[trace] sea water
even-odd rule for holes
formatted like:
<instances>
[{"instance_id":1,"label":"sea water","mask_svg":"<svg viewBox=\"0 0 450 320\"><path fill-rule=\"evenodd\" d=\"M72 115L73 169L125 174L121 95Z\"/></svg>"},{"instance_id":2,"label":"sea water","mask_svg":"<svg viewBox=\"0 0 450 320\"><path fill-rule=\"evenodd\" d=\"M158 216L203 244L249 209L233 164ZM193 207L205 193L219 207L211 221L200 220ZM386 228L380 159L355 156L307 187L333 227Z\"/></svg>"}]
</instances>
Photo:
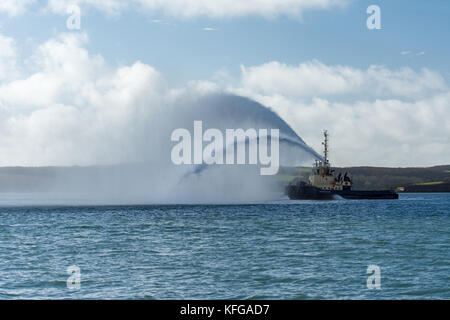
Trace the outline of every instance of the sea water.
<instances>
[{"instance_id":1,"label":"sea water","mask_svg":"<svg viewBox=\"0 0 450 320\"><path fill-rule=\"evenodd\" d=\"M401 194L399 200L280 201L242 205L162 205L114 206L48 205L34 201L28 196L0 193L0 299L7 299L224 299L450 299L450 194ZM379 267L379 289L370 289L369 283L374 274L367 268L372 265ZM74 287L69 267L79 268L79 287Z\"/></svg>"}]
</instances>

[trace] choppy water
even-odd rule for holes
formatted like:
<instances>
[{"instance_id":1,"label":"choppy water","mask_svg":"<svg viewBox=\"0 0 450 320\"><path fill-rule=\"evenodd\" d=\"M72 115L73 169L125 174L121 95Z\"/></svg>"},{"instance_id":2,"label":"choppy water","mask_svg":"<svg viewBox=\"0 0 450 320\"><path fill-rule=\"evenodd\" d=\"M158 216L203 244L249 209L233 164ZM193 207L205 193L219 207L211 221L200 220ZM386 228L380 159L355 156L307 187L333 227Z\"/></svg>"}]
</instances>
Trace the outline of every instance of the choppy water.
<instances>
[{"instance_id":1,"label":"choppy water","mask_svg":"<svg viewBox=\"0 0 450 320\"><path fill-rule=\"evenodd\" d=\"M182 206L50 207L0 207L0 299L24 298L163 298L283 299L317 299L450 298L450 194L402 194L399 201L283 201L265 204L218 206ZM381 268L381 290L367 290L367 266L375 264ZM76 265L81 269L81 288L73 291L67 288L67 266ZM2 195L0 200L4 204L8 195Z\"/></svg>"}]
</instances>

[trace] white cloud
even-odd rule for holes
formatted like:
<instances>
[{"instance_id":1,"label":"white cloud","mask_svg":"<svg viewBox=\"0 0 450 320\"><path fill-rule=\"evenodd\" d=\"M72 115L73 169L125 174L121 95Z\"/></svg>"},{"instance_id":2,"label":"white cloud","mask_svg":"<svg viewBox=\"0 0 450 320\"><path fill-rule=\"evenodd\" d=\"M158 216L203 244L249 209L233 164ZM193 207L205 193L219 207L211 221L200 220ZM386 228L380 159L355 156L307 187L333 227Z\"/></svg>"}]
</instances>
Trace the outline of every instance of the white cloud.
<instances>
[{"instance_id":1,"label":"white cloud","mask_svg":"<svg viewBox=\"0 0 450 320\"><path fill-rule=\"evenodd\" d=\"M176 0L170 1L148 0L136 0L143 6L151 10L161 10L167 13L177 16L190 17L196 16L227 17L253 15L259 15L269 17L280 15L297 15L306 9L323 9L338 5L342 5L347 2L343 0L216 0L212 1L206 0Z\"/></svg>"},{"instance_id":2,"label":"white cloud","mask_svg":"<svg viewBox=\"0 0 450 320\"><path fill-rule=\"evenodd\" d=\"M414 54L414 53L411 51L403 51L402 50L401 55L411 56L410 55L420 56L425 55L425 52L423 51L418 52Z\"/></svg>"},{"instance_id":3,"label":"white cloud","mask_svg":"<svg viewBox=\"0 0 450 320\"><path fill-rule=\"evenodd\" d=\"M230 85L228 90L254 99L272 108L284 119L309 143L317 150L321 150L321 130L326 128L332 133L332 157L336 165L352 165L421 166L450 163L450 118L448 114L450 103L450 91L444 79L436 72L426 69L417 72L409 68L394 70L379 66L372 66L365 70L347 66L329 66L317 61L291 66L276 62L250 67L242 67L241 81L239 85Z\"/></svg>"},{"instance_id":4,"label":"white cloud","mask_svg":"<svg viewBox=\"0 0 450 320\"><path fill-rule=\"evenodd\" d=\"M59 96L70 91L79 89L84 82L102 69L103 61L101 57L97 56L90 57L86 50L80 46L88 40L86 34L74 35L76 34L61 35L58 39L53 39L48 41L39 47L35 55L30 59L33 63L33 67L39 71L26 77L9 82L0 87L0 101L12 108L38 108L46 106L58 100Z\"/></svg>"},{"instance_id":5,"label":"white cloud","mask_svg":"<svg viewBox=\"0 0 450 320\"><path fill-rule=\"evenodd\" d=\"M208 27L204 27L203 30L206 31L216 31L217 29L216 28Z\"/></svg>"},{"instance_id":6,"label":"white cloud","mask_svg":"<svg viewBox=\"0 0 450 320\"><path fill-rule=\"evenodd\" d=\"M15 41L11 38L0 35L0 84L4 80L13 78L17 72L16 68L17 58L17 49L15 43Z\"/></svg>"},{"instance_id":7,"label":"white cloud","mask_svg":"<svg viewBox=\"0 0 450 320\"><path fill-rule=\"evenodd\" d=\"M77 4L83 7L91 7L109 14L117 14L127 8L142 8L151 12L155 12L159 11L172 16L181 17L194 17L198 16L219 17L235 17L253 15L258 15L268 17L283 15L295 16L308 9L326 9L332 7L345 5L348 0L212 0L133 0L129 1L117 0L48 0L48 7L51 11L66 14L66 9L69 4Z\"/></svg>"},{"instance_id":8,"label":"white cloud","mask_svg":"<svg viewBox=\"0 0 450 320\"><path fill-rule=\"evenodd\" d=\"M1 0L0 3L0 13L4 12L11 16L16 16L23 13L29 6L35 2L35 0Z\"/></svg>"},{"instance_id":9,"label":"white cloud","mask_svg":"<svg viewBox=\"0 0 450 320\"><path fill-rule=\"evenodd\" d=\"M284 119L309 143L317 150L321 150L321 129L328 129L331 133L331 155L333 163L337 165L351 165L360 166L364 165L385 166L424 166L440 164L446 164L450 162L450 143L447 137L450 136L450 122L446 116L450 100L450 92L432 97L411 102L407 102L400 100L387 100L338 102L317 98L309 102L287 99L281 96L267 96L253 97L258 101L270 106Z\"/></svg>"},{"instance_id":10,"label":"white cloud","mask_svg":"<svg viewBox=\"0 0 450 320\"><path fill-rule=\"evenodd\" d=\"M86 34L65 34L42 44L30 60L35 71L18 79L0 84L0 165L29 165L76 164L111 163L127 161L137 161L135 147L128 143L137 132L145 127L142 122L163 106L162 100L167 99L168 93L160 74L153 68L140 62L114 69L106 65L102 57L89 54L83 45L88 40Z\"/></svg>"},{"instance_id":11,"label":"white cloud","mask_svg":"<svg viewBox=\"0 0 450 320\"><path fill-rule=\"evenodd\" d=\"M438 73L425 68L418 72L408 68L402 68L394 71L382 66L371 65L367 70L363 70L348 66L329 66L317 61L304 62L296 66L287 65L274 61L259 66L249 67L241 66L242 74L242 87L254 93L265 94L277 93L288 96L301 97L313 97L330 96L355 95L367 97L383 97L390 96L419 97L431 92L448 90L444 80Z\"/></svg>"},{"instance_id":12,"label":"white cloud","mask_svg":"<svg viewBox=\"0 0 450 320\"><path fill-rule=\"evenodd\" d=\"M78 5L84 7L90 7L108 14L117 14L121 11L127 8L132 1L114 0L48 0L47 8L54 13L63 14L67 14L67 8L71 5Z\"/></svg>"}]
</instances>

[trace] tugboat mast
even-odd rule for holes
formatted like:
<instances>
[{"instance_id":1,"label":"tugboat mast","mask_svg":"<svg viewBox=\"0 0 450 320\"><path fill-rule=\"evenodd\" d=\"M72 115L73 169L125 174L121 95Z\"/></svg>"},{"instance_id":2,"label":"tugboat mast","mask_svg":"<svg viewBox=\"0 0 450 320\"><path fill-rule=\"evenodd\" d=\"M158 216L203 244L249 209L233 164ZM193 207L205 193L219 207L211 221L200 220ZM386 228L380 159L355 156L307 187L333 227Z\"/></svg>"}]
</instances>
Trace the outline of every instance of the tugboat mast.
<instances>
[{"instance_id":1,"label":"tugboat mast","mask_svg":"<svg viewBox=\"0 0 450 320\"><path fill-rule=\"evenodd\" d=\"M321 143L324 145L324 163L327 164L328 164L328 131L326 130L324 130L324 142Z\"/></svg>"}]
</instances>

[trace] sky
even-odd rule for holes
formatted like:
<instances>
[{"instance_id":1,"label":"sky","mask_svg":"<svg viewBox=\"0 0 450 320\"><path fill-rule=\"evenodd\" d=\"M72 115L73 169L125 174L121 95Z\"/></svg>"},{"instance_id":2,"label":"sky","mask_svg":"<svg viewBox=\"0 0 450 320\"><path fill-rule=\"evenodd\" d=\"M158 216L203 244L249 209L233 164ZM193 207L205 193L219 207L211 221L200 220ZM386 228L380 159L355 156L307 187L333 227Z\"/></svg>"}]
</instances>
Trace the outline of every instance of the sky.
<instances>
[{"instance_id":1,"label":"sky","mask_svg":"<svg viewBox=\"0 0 450 320\"><path fill-rule=\"evenodd\" d=\"M321 151L322 129L328 129L331 136L331 160L335 165L416 166L450 164L450 118L448 114L450 103L450 40L450 2L443 0L420 1L342 0L127 0L0 0L0 166L21 165L85 165L102 163L104 154L122 160L115 152L101 148L113 130L117 136L127 134L136 120L129 115L136 112L136 105L162 103L183 90L199 93L228 92L253 99L273 109L312 147ZM370 5L378 5L381 11L381 29L368 30L366 22L370 15L366 11ZM67 11L73 4L80 8L81 29L68 29L67 21L71 15Z\"/></svg>"}]
</instances>

